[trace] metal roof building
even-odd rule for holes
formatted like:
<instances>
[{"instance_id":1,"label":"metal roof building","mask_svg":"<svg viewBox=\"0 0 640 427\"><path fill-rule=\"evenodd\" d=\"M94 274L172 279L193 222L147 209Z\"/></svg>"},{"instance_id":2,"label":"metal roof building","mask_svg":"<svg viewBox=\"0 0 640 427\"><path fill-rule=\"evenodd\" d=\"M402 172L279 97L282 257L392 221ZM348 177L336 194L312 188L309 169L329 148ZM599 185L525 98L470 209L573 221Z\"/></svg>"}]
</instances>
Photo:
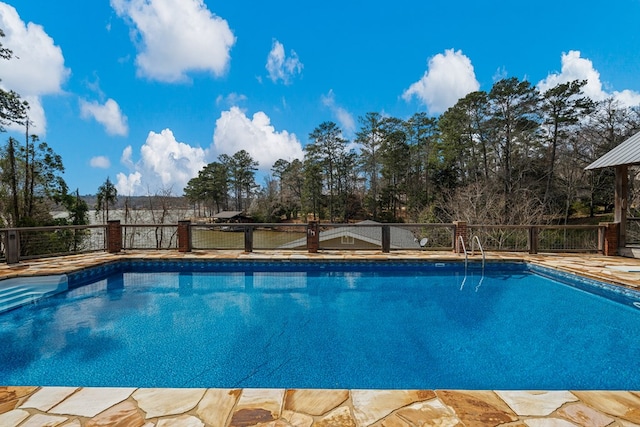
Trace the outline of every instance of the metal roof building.
<instances>
[{"instance_id":1,"label":"metal roof building","mask_svg":"<svg viewBox=\"0 0 640 427\"><path fill-rule=\"evenodd\" d=\"M626 165L636 165L640 164L640 132L638 132L607 153L603 156L592 163L585 168L587 170Z\"/></svg>"},{"instance_id":2,"label":"metal roof building","mask_svg":"<svg viewBox=\"0 0 640 427\"><path fill-rule=\"evenodd\" d=\"M629 174L628 167L634 165L640 165L640 132L638 132L592 163L584 169L591 170L611 167L615 167L614 212L614 223L619 224L618 239L618 252L623 252L620 250L626 247L627 222L628 182Z\"/></svg>"}]
</instances>

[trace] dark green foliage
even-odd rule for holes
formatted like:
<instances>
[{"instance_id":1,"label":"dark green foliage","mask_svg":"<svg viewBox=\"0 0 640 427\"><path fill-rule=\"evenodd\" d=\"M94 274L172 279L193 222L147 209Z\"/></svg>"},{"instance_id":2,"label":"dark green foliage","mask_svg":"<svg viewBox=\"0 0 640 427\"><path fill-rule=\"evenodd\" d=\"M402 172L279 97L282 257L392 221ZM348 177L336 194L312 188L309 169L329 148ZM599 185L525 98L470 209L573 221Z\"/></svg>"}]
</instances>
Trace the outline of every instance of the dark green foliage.
<instances>
[{"instance_id":1,"label":"dark green foliage","mask_svg":"<svg viewBox=\"0 0 640 427\"><path fill-rule=\"evenodd\" d=\"M273 176L267 178L267 186L256 197L256 216L265 220L294 219L300 215L333 222L369 219L388 222L412 222L416 221L449 222L455 220L489 224L535 224L567 222L573 214L584 214L585 205L593 216L613 203L613 170L584 172L586 166L640 129L640 109L622 107L612 100L595 103L583 94L584 80L562 83L541 93L526 80L508 78L496 82L488 92L480 91L469 93L438 118L419 112L406 119L387 117L374 111L359 118L360 128L355 134L354 149L337 124L324 121L310 133L303 160L278 160L272 167ZM233 199L237 204L251 193L244 187L230 184L238 181L228 171L226 184L219 179L215 200ZM204 171L185 188L186 196L194 202L204 200ZM497 247L518 247L522 246L522 237L513 235L492 236ZM220 171L232 166L233 157L220 156ZM640 197L632 204L639 211Z\"/></svg>"},{"instance_id":2,"label":"dark green foliage","mask_svg":"<svg viewBox=\"0 0 640 427\"><path fill-rule=\"evenodd\" d=\"M185 197L196 206L199 215L205 214L210 216L223 210L232 209L241 211L247 209L251 201L252 196L257 186L255 182L255 175L258 165L244 149L231 156L224 154L220 155L217 162L208 163L199 173L197 177L191 179L184 190ZM229 206L230 194L232 191L233 206Z\"/></svg>"}]
</instances>

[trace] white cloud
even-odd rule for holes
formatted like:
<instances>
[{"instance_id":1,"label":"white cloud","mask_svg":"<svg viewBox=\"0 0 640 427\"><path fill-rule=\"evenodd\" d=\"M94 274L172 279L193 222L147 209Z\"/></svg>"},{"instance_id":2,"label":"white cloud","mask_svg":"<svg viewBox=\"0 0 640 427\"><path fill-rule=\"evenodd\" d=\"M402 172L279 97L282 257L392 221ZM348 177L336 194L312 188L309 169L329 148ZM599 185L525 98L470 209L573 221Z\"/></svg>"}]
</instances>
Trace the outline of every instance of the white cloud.
<instances>
[{"instance_id":1,"label":"white cloud","mask_svg":"<svg viewBox=\"0 0 640 427\"><path fill-rule=\"evenodd\" d=\"M0 84L3 88L16 91L30 104L29 117L34 126L33 133L46 134L46 120L40 97L62 92L61 85L66 81L70 72L64 65L64 59L60 47L56 46L53 40L44 30L42 26L32 23L25 24L21 19L15 8L5 3L0 2L0 27L5 31L5 37L2 41L3 45L13 51L14 57L10 60L0 60L0 73L2 80Z\"/></svg>"},{"instance_id":2,"label":"white cloud","mask_svg":"<svg viewBox=\"0 0 640 427\"><path fill-rule=\"evenodd\" d=\"M178 142L170 129L165 129L159 134L150 132L145 143L141 148L142 160L143 164L158 175L164 187L177 184L181 190L191 178L197 175L198 171L202 169L206 164L205 157L205 150L198 147L193 147L185 143Z\"/></svg>"},{"instance_id":3,"label":"white cloud","mask_svg":"<svg viewBox=\"0 0 640 427\"><path fill-rule=\"evenodd\" d=\"M247 100L246 96L242 94L232 93L225 96L219 94L216 100L216 105L218 106L222 105L231 106L236 106L241 103Z\"/></svg>"},{"instance_id":4,"label":"white cloud","mask_svg":"<svg viewBox=\"0 0 640 427\"><path fill-rule=\"evenodd\" d=\"M177 141L171 129L165 129L159 133L149 132L146 140L140 149L140 161L133 163L132 158L132 150L131 145L125 148L121 157L122 164L133 170L127 175L123 173L117 175L117 187L118 191L128 195L135 195L151 193L165 189L170 189L175 194L181 194L188 181L195 176L207 163L206 158L208 153L204 149Z\"/></svg>"},{"instance_id":5,"label":"white cloud","mask_svg":"<svg viewBox=\"0 0 640 427\"><path fill-rule=\"evenodd\" d=\"M615 91L610 95L623 106L632 107L640 106L640 93L630 90L626 89L620 92Z\"/></svg>"},{"instance_id":6,"label":"white cloud","mask_svg":"<svg viewBox=\"0 0 640 427\"><path fill-rule=\"evenodd\" d=\"M135 166L132 160L132 146L130 145L123 150L120 161L124 165L131 169L135 167Z\"/></svg>"},{"instance_id":7,"label":"white cloud","mask_svg":"<svg viewBox=\"0 0 640 427\"><path fill-rule=\"evenodd\" d=\"M107 133L111 135L127 136L128 130L127 118L122 112L117 102L112 99L108 99L105 104L102 105L97 102L90 102L80 99L81 115L84 118L93 118L98 122L103 125Z\"/></svg>"},{"instance_id":8,"label":"white cloud","mask_svg":"<svg viewBox=\"0 0 640 427\"><path fill-rule=\"evenodd\" d=\"M549 76L538 83L538 89L543 92L559 84L569 82L575 80L587 80L587 84L582 88L585 94L595 101L600 101L612 97L625 106L635 106L640 105L640 93L629 90L607 92L603 87L603 84L600 79L600 74L594 67L592 61L586 58L582 58L580 51L570 51L567 53L563 53L561 59L561 72L549 74Z\"/></svg>"},{"instance_id":9,"label":"white cloud","mask_svg":"<svg viewBox=\"0 0 640 427\"><path fill-rule=\"evenodd\" d=\"M109 158L105 156L96 156L90 159L90 166L95 168L108 169L111 165Z\"/></svg>"},{"instance_id":10,"label":"white cloud","mask_svg":"<svg viewBox=\"0 0 640 427\"><path fill-rule=\"evenodd\" d=\"M327 95L323 95L321 98L323 105L329 108L343 131L346 133L351 134L356 131L356 124L354 119L352 115L345 109L337 104L335 100L335 95L333 91L334 90L330 90Z\"/></svg>"},{"instance_id":11,"label":"white cloud","mask_svg":"<svg viewBox=\"0 0 640 427\"><path fill-rule=\"evenodd\" d=\"M251 119L237 107L233 107L228 111L223 111L216 123L213 139L214 150L219 154L226 154L231 155L243 149L247 151L255 161L259 162L259 170L269 171L277 159L289 160L302 159L304 155L301 144L295 134L291 134L284 130L279 132L271 125L269 117L263 112L256 112Z\"/></svg>"},{"instance_id":12,"label":"white cloud","mask_svg":"<svg viewBox=\"0 0 640 427\"><path fill-rule=\"evenodd\" d=\"M429 112L433 114L442 113L452 106L461 98L470 93L479 89L480 85L476 79L474 69L470 59L459 50L447 49L444 54L437 54L428 61L428 68L421 79L410 86L402 95L403 99L408 102L414 96L427 106Z\"/></svg>"},{"instance_id":13,"label":"white cloud","mask_svg":"<svg viewBox=\"0 0 640 427\"><path fill-rule=\"evenodd\" d=\"M280 79L286 85L290 83L292 78L301 73L303 66L298 57L295 51L291 50L289 58L286 56L283 44L274 39L271 51L268 53L266 68L269 74L269 78L276 84Z\"/></svg>"},{"instance_id":14,"label":"white cloud","mask_svg":"<svg viewBox=\"0 0 640 427\"><path fill-rule=\"evenodd\" d=\"M120 195L130 196L144 194L140 192L142 188L142 174L137 171L127 175L123 173L118 173L116 177L117 182L116 182L115 186L117 190Z\"/></svg>"},{"instance_id":15,"label":"white cloud","mask_svg":"<svg viewBox=\"0 0 640 427\"><path fill-rule=\"evenodd\" d=\"M186 73L190 71L208 71L219 77L226 72L230 61L230 50L237 40L229 27L227 21L211 13L202 0L110 0L111 5L118 15L129 21L134 28L132 36L137 43L138 53L136 60L139 75L150 79L167 82L187 81Z\"/></svg>"},{"instance_id":16,"label":"white cloud","mask_svg":"<svg viewBox=\"0 0 640 427\"><path fill-rule=\"evenodd\" d=\"M130 171L117 174L116 188L121 195L143 195L170 188L173 194L181 194L188 181L197 175L202 168L220 154L232 155L244 148L260 164L259 168L263 171L269 171L275 161L282 158L287 160L302 159L304 155L301 144L294 135L284 131L278 132L270 123L269 117L264 112L258 112L250 119L237 107L233 107L228 111L223 111L216 123L212 146L205 149L177 141L171 129L164 129L161 133L150 132L140 150L140 158L135 162L133 148L128 145L123 151L119 162Z\"/></svg>"}]
</instances>

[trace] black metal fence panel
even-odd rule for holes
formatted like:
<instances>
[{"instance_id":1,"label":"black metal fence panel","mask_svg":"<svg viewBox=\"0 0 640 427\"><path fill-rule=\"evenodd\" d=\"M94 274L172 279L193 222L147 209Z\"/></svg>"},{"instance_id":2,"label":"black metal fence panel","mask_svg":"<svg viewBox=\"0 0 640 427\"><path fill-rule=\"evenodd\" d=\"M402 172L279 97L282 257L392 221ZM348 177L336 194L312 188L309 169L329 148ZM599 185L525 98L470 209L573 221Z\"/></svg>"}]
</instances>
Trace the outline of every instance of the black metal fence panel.
<instances>
[{"instance_id":1,"label":"black metal fence panel","mask_svg":"<svg viewBox=\"0 0 640 427\"><path fill-rule=\"evenodd\" d=\"M123 225L122 228L123 249L178 249L177 225L165 224L137 224L135 225Z\"/></svg>"},{"instance_id":2,"label":"black metal fence panel","mask_svg":"<svg viewBox=\"0 0 640 427\"><path fill-rule=\"evenodd\" d=\"M187 227L190 244L189 250L225 250L302 251L311 250L308 246L308 233L312 234L319 239L319 250L373 250L377 251L412 250L453 250L457 231L456 224L386 224L366 222L355 224L319 224L318 237L308 224L191 224ZM532 226L466 225L466 248L471 251L471 242L477 240L485 251L582 252L594 252L602 249L602 226ZM108 250L107 226L101 225L86 226L67 226L0 229L0 261L14 262L25 259ZM147 250L156 249L179 250L178 236L179 228L177 224L121 224L122 250ZM627 233L627 240L633 242L640 239L640 229L637 222L629 222L633 225ZM10 261L8 255L10 251L16 261Z\"/></svg>"},{"instance_id":3,"label":"black metal fence panel","mask_svg":"<svg viewBox=\"0 0 640 427\"><path fill-rule=\"evenodd\" d=\"M106 250L106 226L61 226L59 227L39 227L15 229L6 229L2 234L2 257L6 259L7 253L7 237L11 231L16 232L18 241L17 249L20 259L29 259L63 255L102 251Z\"/></svg>"}]
</instances>

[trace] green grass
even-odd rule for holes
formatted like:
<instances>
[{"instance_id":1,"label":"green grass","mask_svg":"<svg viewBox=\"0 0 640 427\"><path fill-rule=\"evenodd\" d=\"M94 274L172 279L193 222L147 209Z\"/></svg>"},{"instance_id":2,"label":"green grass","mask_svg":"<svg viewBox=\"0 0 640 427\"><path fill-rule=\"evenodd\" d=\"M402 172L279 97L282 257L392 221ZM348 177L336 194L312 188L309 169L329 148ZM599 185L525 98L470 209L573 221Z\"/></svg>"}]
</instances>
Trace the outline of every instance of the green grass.
<instances>
[{"instance_id":1,"label":"green grass","mask_svg":"<svg viewBox=\"0 0 640 427\"><path fill-rule=\"evenodd\" d=\"M192 241L193 248L239 249L244 249L244 233L241 231L197 230L193 230ZM276 248L282 245L307 236L304 232L287 232L264 230L254 230L253 235L253 246L259 248Z\"/></svg>"}]
</instances>

